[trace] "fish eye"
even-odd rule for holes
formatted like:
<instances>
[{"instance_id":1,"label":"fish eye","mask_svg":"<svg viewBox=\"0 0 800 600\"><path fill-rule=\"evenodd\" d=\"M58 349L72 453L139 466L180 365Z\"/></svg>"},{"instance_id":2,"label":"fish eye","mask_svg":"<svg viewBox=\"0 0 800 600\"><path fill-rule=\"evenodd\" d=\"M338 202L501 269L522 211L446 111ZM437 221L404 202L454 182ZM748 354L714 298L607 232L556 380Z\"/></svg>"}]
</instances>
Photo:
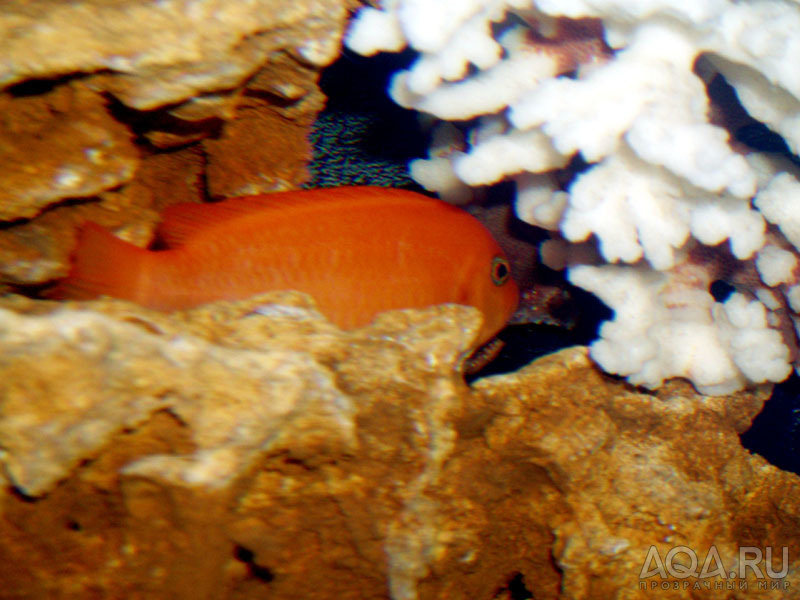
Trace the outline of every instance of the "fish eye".
<instances>
[{"instance_id":1,"label":"fish eye","mask_svg":"<svg viewBox=\"0 0 800 600\"><path fill-rule=\"evenodd\" d=\"M491 275L493 283L498 286L502 285L510 278L510 269L508 261L504 258L499 256L493 258L491 266Z\"/></svg>"}]
</instances>

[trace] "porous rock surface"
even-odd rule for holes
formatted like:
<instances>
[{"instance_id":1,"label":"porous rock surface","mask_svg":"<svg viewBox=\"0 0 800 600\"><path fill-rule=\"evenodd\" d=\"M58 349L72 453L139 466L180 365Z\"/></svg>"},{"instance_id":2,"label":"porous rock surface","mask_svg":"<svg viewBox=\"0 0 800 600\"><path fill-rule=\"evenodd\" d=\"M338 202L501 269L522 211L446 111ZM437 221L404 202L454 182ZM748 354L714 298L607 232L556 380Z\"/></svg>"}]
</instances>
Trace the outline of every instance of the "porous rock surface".
<instances>
[{"instance_id":1,"label":"porous rock surface","mask_svg":"<svg viewBox=\"0 0 800 600\"><path fill-rule=\"evenodd\" d=\"M224 0L170 0L159 2L140 0L85 0L67 3L51 0L32 3L22 0L5 2L0 27L0 53L4 58L0 71L0 84L7 85L31 79L45 79L76 73L98 75L97 87L110 92L125 105L142 110L178 103L203 93L233 88L257 71L271 51L292 48L291 52L309 64L323 65L333 60L339 53L339 38L330 35L332 26L340 25L344 3L334 0L258 0L246 2L231 2Z\"/></svg>"},{"instance_id":2,"label":"porous rock surface","mask_svg":"<svg viewBox=\"0 0 800 600\"><path fill-rule=\"evenodd\" d=\"M135 243L146 244L160 209L172 203L297 188L309 178L306 165L312 154L306 134L325 100L317 85L320 69L337 58L347 13L356 0L258 0L237 3L226 0L116 0L112 2L92 0L31 2L10 0L0 10L0 177L0 286L35 285L65 275L76 226L84 220L95 220Z\"/></svg>"},{"instance_id":3,"label":"porous rock surface","mask_svg":"<svg viewBox=\"0 0 800 600\"><path fill-rule=\"evenodd\" d=\"M6 481L0 502L0 598L41 598L508 598L523 585L533 598L673 598L792 597L800 584L797 573L800 479L743 450L738 437L764 402L766 390L723 398L698 396L687 383L672 382L657 393L641 394L623 382L598 373L579 346L541 359L517 372L465 385L457 369L480 324L475 309L453 306L386 313L361 331L341 332L320 317L306 297L291 292L164 315L116 300L60 305L11 297L0 308L0 456ZM789 547L790 567L782 588L758 590L751 572L746 594L723 588L640 590L639 574L653 545L664 555L680 544L696 550L702 559L713 544L728 570L734 569L737 545Z\"/></svg>"},{"instance_id":4,"label":"porous rock surface","mask_svg":"<svg viewBox=\"0 0 800 600\"><path fill-rule=\"evenodd\" d=\"M132 177L138 164L138 153L131 142L131 135L126 127L112 118L106 109L104 99L80 83L60 85L52 91L32 96L15 97L0 94L0 178L3 182L0 192L0 221L33 217L44 207L64 197L87 197L129 181Z\"/></svg>"}]
</instances>

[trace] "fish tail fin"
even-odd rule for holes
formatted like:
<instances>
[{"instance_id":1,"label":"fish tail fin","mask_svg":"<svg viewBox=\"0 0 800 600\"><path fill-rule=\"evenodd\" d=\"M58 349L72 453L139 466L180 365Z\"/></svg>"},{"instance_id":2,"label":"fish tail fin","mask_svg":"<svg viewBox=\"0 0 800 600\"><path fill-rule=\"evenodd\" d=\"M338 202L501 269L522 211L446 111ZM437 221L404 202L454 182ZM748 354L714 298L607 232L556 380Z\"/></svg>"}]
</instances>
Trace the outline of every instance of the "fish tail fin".
<instances>
[{"instance_id":1,"label":"fish tail fin","mask_svg":"<svg viewBox=\"0 0 800 600\"><path fill-rule=\"evenodd\" d=\"M71 268L67 276L46 294L51 299L89 299L104 295L137 301L141 292L140 285L140 275L144 261L149 251L138 247L115 236L105 228L93 222L86 222L80 227L76 246L71 258Z\"/></svg>"}]
</instances>

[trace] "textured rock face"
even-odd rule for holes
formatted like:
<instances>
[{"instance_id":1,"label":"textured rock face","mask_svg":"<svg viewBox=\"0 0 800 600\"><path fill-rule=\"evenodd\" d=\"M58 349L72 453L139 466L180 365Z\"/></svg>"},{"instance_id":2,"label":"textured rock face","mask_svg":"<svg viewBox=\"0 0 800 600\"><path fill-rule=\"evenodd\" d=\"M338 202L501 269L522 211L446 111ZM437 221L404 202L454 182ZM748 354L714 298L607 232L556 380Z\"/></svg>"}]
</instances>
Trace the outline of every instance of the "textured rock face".
<instances>
[{"instance_id":1,"label":"textured rock face","mask_svg":"<svg viewBox=\"0 0 800 600\"><path fill-rule=\"evenodd\" d=\"M258 0L254 2L227 2L223 0L181 0L166 2L123 0L112 2L89 0L67 4L54 0L32 4L23 0L13 0L5 5L0 25L0 52L5 58L0 74L0 84L12 84L29 79L46 79L72 73L98 74L97 87L111 92L127 106L143 110L182 102L197 95L235 87L258 70L270 52L292 47L294 54L309 64L324 65L333 60L339 53L339 40L329 32L342 18L342 3L330 0ZM281 30L277 37L267 32Z\"/></svg>"},{"instance_id":2,"label":"textured rock face","mask_svg":"<svg viewBox=\"0 0 800 600\"><path fill-rule=\"evenodd\" d=\"M642 598L638 578L651 545L663 556L674 546L692 547L702 559L714 544L727 570L735 569L736 546L789 546L789 592L797 585L800 480L742 449L738 437L763 404L766 391L723 398L697 396L686 383L674 382L656 394L643 394L593 369L583 347L565 350L514 373L465 386L456 369L479 325L475 310L452 306L384 314L370 327L344 334L321 319L302 295L272 294L243 303L220 304L168 316L114 301L67 305L11 299L0 312L0 456L9 485L0 501L0 590L16 589L14 597L81 597L370 598L492 598L506 593L510 581L522 582L534 598ZM691 588L656 592L670 598L690 597ZM702 597L729 598L731 592L711 586ZM785 597L783 589L759 591L765 599Z\"/></svg>"},{"instance_id":3,"label":"textured rock face","mask_svg":"<svg viewBox=\"0 0 800 600\"><path fill-rule=\"evenodd\" d=\"M15 222L0 228L0 289L7 284L35 285L64 275L75 226L85 219L95 220L135 243L145 244L160 209L172 203L296 188L309 177L305 166L311 154L307 133L325 99L316 85L320 68L337 58L349 0L258 0L250 3L210 0L83 2L5 2L0 17L0 176L0 222Z\"/></svg>"},{"instance_id":4,"label":"textured rock face","mask_svg":"<svg viewBox=\"0 0 800 600\"><path fill-rule=\"evenodd\" d=\"M62 85L50 92L31 97L0 96L2 119L0 134L4 142L0 147L0 178L4 183L0 192L0 220L33 217L44 207L64 197L87 197L131 180L138 162L138 154L131 140L131 134L125 126L112 118L106 109L104 99L80 83Z\"/></svg>"}]
</instances>

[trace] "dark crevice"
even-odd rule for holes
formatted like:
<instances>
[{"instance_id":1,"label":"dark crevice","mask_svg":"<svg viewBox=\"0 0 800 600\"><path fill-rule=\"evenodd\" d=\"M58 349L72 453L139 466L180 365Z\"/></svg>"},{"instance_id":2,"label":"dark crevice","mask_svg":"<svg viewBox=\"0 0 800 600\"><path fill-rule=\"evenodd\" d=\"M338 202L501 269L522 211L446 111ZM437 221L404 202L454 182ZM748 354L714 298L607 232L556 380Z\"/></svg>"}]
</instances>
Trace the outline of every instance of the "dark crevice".
<instances>
[{"instance_id":1,"label":"dark crevice","mask_svg":"<svg viewBox=\"0 0 800 600\"><path fill-rule=\"evenodd\" d=\"M221 136L224 124L224 120L218 117L210 117L193 121L182 119L170 114L169 111L183 104L182 102L152 110L138 110L125 105L111 95L107 94L107 107L111 115L118 121L128 126L136 138L137 143L158 152L166 150L152 145L146 137L146 133L158 131L188 138L186 143L169 147L173 151L179 148L190 145L196 142L199 136L206 138L217 138Z\"/></svg>"},{"instance_id":2,"label":"dark crevice","mask_svg":"<svg viewBox=\"0 0 800 600\"><path fill-rule=\"evenodd\" d=\"M775 386L771 397L765 404L761 412L754 419L750 428L740 436L742 444L748 450L759 455L778 468L800 474L800 377L794 372L789 379Z\"/></svg>"},{"instance_id":3,"label":"dark crevice","mask_svg":"<svg viewBox=\"0 0 800 600\"><path fill-rule=\"evenodd\" d=\"M518 572L510 576L506 584L495 593L494 598L507 598L510 600L535 600L533 593L526 587L523 574Z\"/></svg>"},{"instance_id":4,"label":"dark crevice","mask_svg":"<svg viewBox=\"0 0 800 600\"><path fill-rule=\"evenodd\" d=\"M66 523L66 528L73 531L82 531L83 529L82 525L77 521L73 519L68 519Z\"/></svg>"},{"instance_id":5,"label":"dark crevice","mask_svg":"<svg viewBox=\"0 0 800 600\"><path fill-rule=\"evenodd\" d=\"M5 88L4 92L14 97L18 98L43 95L52 91L57 87L72 80L76 80L84 78L89 74L78 72L74 72L48 78L35 78L22 81Z\"/></svg>"},{"instance_id":6,"label":"dark crevice","mask_svg":"<svg viewBox=\"0 0 800 600\"><path fill-rule=\"evenodd\" d=\"M493 360L476 372L465 376L466 383L471 383L483 377L512 372L528 364L537 358L571 346L590 344L597 336L598 329L603 321L611 319L614 313L593 295L564 281L570 295L570 301L556 308L556 311L563 311L563 314L553 316L573 323L570 327L531 323L508 326L498 333L497 337L504 342L504 346Z\"/></svg>"},{"instance_id":7,"label":"dark crevice","mask_svg":"<svg viewBox=\"0 0 800 600\"><path fill-rule=\"evenodd\" d=\"M266 583L273 581L275 577L273 573L269 568L259 565L255 561L255 556L252 551L242 546L238 545L234 547L234 557L247 566L249 574L254 578L262 581Z\"/></svg>"},{"instance_id":8,"label":"dark crevice","mask_svg":"<svg viewBox=\"0 0 800 600\"><path fill-rule=\"evenodd\" d=\"M722 280L715 280L709 287L709 292L713 297L716 302L724 302L736 291L735 287Z\"/></svg>"}]
</instances>

